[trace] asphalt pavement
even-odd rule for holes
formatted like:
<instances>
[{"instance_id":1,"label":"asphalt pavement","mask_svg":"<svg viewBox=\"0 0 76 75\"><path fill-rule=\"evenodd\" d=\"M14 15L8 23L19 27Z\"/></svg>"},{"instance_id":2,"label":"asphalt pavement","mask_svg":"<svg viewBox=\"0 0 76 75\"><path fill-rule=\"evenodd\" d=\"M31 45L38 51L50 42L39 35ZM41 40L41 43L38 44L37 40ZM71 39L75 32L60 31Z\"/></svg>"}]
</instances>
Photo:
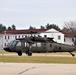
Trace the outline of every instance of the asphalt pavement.
<instances>
[{"instance_id":1,"label":"asphalt pavement","mask_svg":"<svg viewBox=\"0 0 76 75\"><path fill-rule=\"evenodd\" d=\"M0 63L0 75L76 75L76 64L53 64L39 63Z\"/></svg>"}]
</instances>

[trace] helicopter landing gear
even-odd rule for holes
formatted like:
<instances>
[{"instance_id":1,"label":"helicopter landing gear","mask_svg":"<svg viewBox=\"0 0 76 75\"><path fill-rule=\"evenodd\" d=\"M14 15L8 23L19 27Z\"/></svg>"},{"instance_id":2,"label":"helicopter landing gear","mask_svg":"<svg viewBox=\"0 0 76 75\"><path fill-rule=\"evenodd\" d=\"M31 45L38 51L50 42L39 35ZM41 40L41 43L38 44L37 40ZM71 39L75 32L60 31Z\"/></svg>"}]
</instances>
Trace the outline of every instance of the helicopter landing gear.
<instances>
[{"instance_id":1,"label":"helicopter landing gear","mask_svg":"<svg viewBox=\"0 0 76 75\"><path fill-rule=\"evenodd\" d=\"M31 45L30 45L27 51L26 50L26 54L29 56L32 56Z\"/></svg>"},{"instance_id":2,"label":"helicopter landing gear","mask_svg":"<svg viewBox=\"0 0 76 75\"><path fill-rule=\"evenodd\" d=\"M28 54L28 56L32 56L32 51L29 51Z\"/></svg>"},{"instance_id":3,"label":"helicopter landing gear","mask_svg":"<svg viewBox=\"0 0 76 75\"><path fill-rule=\"evenodd\" d=\"M19 56L22 56L22 51L19 51L17 52Z\"/></svg>"},{"instance_id":4,"label":"helicopter landing gear","mask_svg":"<svg viewBox=\"0 0 76 75\"><path fill-rule=\"evenodd\" d=\"M73 57L76 55L74 54L70 52L69 52Z\"/></svg>"},{"instance_id":5,"label":"helicopter landing gear","mask_svg":"<svg viewBox=\"0 0 76 75\"><path fill-rule=\"evenodd\" d=\"M25 53L29 56L32 56L32 51L29 50Z\"/></svg>"}]
</instances>

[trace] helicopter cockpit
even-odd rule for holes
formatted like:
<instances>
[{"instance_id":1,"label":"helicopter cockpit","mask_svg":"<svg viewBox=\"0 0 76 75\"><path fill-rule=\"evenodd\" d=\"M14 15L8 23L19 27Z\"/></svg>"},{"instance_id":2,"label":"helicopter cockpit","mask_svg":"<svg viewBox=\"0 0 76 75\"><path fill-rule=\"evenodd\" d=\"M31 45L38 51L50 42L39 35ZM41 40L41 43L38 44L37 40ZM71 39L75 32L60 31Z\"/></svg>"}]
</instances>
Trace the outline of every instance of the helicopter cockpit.
<instances>
[{"instance_id":1,"label":"helicopter cockpit","mask_svg":"<svg viewBox=\"0 0 76 75\"><path fill-rule=\"evenodd\" d=\"M19 41L20 40L14 40L12 41L5 46L4 49L6 51L11 52L11 49L9 48L14 48L17 44Z\"/></svg>"},{"instance_id":2,"label":"helicopter cockpit","mask_svg":"<svg viewBox=\"0 0 76 75\"><path fill-rule=\"evenodd\" d=\"M11 42L6 45L8 46L16 46L16 44L20 41L18 40L15 40L11 41Z\"/></svg>"}]
</instances>

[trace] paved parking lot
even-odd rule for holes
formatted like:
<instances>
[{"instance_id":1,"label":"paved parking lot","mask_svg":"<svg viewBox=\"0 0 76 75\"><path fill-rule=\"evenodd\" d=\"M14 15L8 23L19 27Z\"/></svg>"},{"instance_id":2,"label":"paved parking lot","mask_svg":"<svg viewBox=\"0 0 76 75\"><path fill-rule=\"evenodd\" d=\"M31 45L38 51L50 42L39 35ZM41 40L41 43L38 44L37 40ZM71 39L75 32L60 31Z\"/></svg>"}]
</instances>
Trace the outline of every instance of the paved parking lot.
<instances>
[{"instance_id":1,"label":"paved parking lot","mask_svg":"<svg viewBox=\"0 0 76 75\"><path fill-rule=\"evenodd\" d=\"M45 63L46 64L39 63L41 64L37 63L0 63L0 75L76 75L76 64L47 64Z\"/></svg>"}]
</instances>

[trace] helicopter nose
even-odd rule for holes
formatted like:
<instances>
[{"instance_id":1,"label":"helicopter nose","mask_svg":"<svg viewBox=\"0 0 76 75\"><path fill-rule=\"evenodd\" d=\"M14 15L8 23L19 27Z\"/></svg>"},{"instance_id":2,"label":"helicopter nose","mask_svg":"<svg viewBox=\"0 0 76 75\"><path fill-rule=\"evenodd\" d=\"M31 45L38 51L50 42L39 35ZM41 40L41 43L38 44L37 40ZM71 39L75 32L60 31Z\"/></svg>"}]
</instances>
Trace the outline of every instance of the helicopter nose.
<instances>
[{"instance_id":1,"label":"helicopter nose","mask_svg":"<svg viewBox=\"0 0 76 75\"><path fill-rule=\"evenodd\" d=\"M10 52L11 51L9 47L2 48L5 49L3 50Z\"/></svg>"}]
</instances>

